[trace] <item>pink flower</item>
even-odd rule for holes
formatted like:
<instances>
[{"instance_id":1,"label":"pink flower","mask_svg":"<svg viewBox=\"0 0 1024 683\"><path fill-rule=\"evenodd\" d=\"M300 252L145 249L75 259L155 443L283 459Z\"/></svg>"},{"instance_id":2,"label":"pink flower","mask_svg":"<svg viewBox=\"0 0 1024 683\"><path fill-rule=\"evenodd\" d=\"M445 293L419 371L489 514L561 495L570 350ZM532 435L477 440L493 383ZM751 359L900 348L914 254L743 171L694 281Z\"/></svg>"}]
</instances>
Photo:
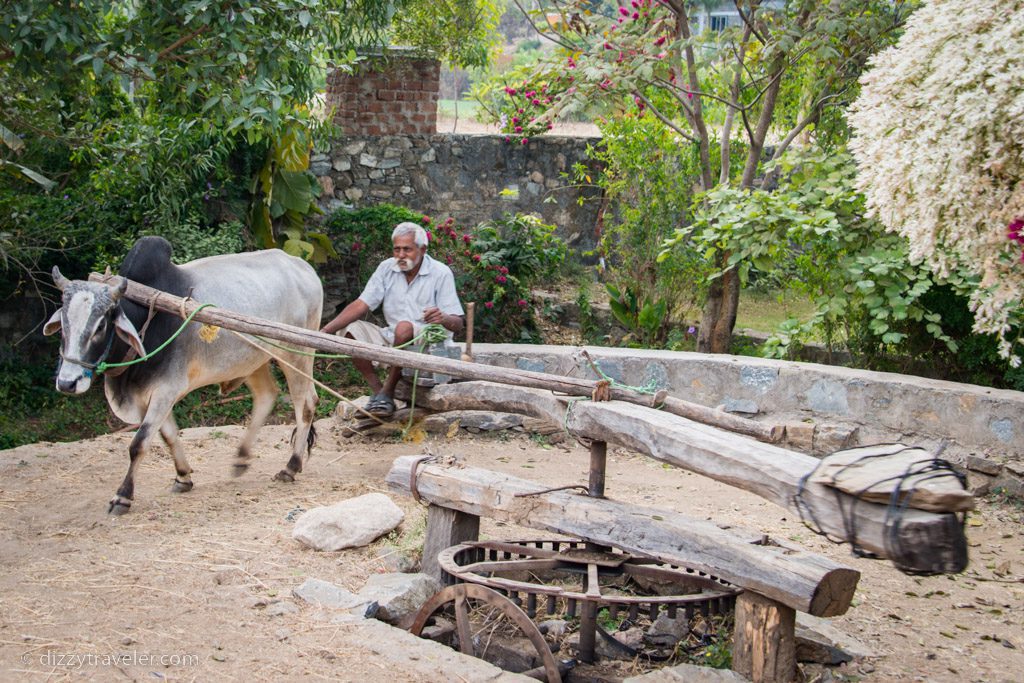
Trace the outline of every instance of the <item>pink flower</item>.
<instances>
[{"instance_id":1,"label":"pink flower","mask_svg":"<svg viewBox=\"0 0 1024 683\"><path fill-rule=\"evenodd\" d=\"M499 272L503 275L507 275L509 271L510 270L506 267L502 266L498 268Z\"/></svg>"},{"instance_id":2,"label":"pink flower","mask_svg":"<svg viewBox=\"0 0 1024 683\"><path fill-rule=\"evenodd\" d=\"M536 106L540 105L540 101L539 98L535 98L530 102L535 106Z\"/></svg>"},{"instance_id":3,"label":"pink flower","mask_svg":"<svg viewBox=\"0 0 1024 683\"><path fill-rule=\"evenodd\" d=\"M656 46L660 46L665 43L666 39L666 36L662 36L657 39L654 43Z\"/></svg>"},{"instance_id":4,"label":"pink flower","mask_svg":"<svg viewBox=\"0 0 1024 683\"><path fill-rule=\"evenodd\" d=\"M499 284L503 284L507 282L507 278L503 275L500 275L495 278L496 280Z\"/></svg>"},{"instance_id":5,"label":"pink flower","mask_svg":"<svg viewBox=\"0 0 1024 683\"><path fill-rule=\"evenodd\" d=\"M486 302L485 302L484 306L488 309L492 309L494 307L494 303L490 301Z\"/></svg>"},{"instance_id":6,"label":"pink flower","mask_svg":"<svg viewBox=\"0 0 1024 683\"><path fill-rule=\"evenodd\" d=\"M508 95L513 96L517 94L517 90L515 88L507 87L506 86L505 91Z\"/></svg>"},{"instance_id":7,"label":"pink flower","mask_svg":"<svg viewBox=\"0 0 1024 683\"><path fill-rule=\"evenodd\" d=\"M464 250L464 256L468 257L472 255L471 254L470 250L466 249L468 250Z\"/></svg>"},{"instance_id":8,"label":"pink flower","mask_svg":"<svg viewBox=\"0 0 1024 683\"><path fill-rule=\"evenodd\" d=\"M613 49L611 44L607 42L605 42L603 47L604 47L605 50L609 50Z\"/></svg>"},{"instance_id":9,"label":"pink flower","mask_svg":"<svg viewBox=\"0 0 1024 683\"><path fill-rule=\"evenodd\" d=\"M431 218L428 216L423 216L421 220L422 224L425 225L430 225L431 223Z\"/></svg>"},{"instance_id":10,"label":"pink flower","mask_svg":"<svg viewBox=\"0 0 1024 683\"><path fill-rule=\"evenodd\" d=\"M521 142L522 145L528 145L528 140L527 138L523 138Z\"/></svg>"},{"instance_id":11,"label":"pink flower","mask_svg":"<svg viewBox=\"0 0 1024 683\"><path fill-rule=\"evenodd\" d=\"M634 12L632 15L632 19L634 20L638 20L640 16L639 12Z\"/></svg>"},{"instance_id":12,"label":"pink flower","mask_svg":"<svg viewBox=\"0 0 1024 683\"><path fill-rule=\"evenodd\" d=\"M427 229L426 234L428 242L432 240L432 232L428 230Z\"/></svg>"},{"instance_id":13,"label":"pink flower","mask_svg":"<svg viewBox=\"0 0 1024 683\"><path fill-rule=\"evenodd\" d=\"M463 234L462 237L464 243L469 244L471 240L471 236L468 234Z\"/></svg>"},{"instance_id":14,"label":"pink flower","mask_svg":"<svg viewBox=\"0 0 1024 683\"><path fill-rule=\"evenodd\" d=\"M514 124L518 124L519 122L519 118L517 117L513 117L512 119L512 123Z\"/></svg>"},{"instance_id":15,"label":"pink flower","mask_svg":"<svg viewBox=\"0 0 1024 683\"><path fill-rule=\"evenodd\" d=\"M517 303L520 307L524 307L527 306L527 302L523 299L519 299Z\"/></svg>"},{"instance_id":16,"label":"pink flower","mask_svg":"<svg viewBox=\"0 0 1024 683\"><path fill-rule=\"evenodd\" d=\"M516 133L521 133L523 129L522 126L517 126L519 125L515 126L514 131Z\"/></svg>"},{"instance_id":17,"label":"pink flower","mask_svg":"<svg viewBox=\"0 0 1024 683\"><path fill-rule=\"evenodd\" d=\"M629 16L629 10L624 7L620 7L619 9L619 13L624 16Z\"/></svg>"},{"instance_id":18,"label":"pink flower","mask_svg":"<svg viewBox=\"0 0 1024 683\"><path fill-rule=\"evenodd\" d=\"M1024 244L1024 217L1017 217L1009 223L1007 235L1009 240Z\"/></svg>"},{"instance_id":19,"label":"pink flower","mask_svg":"<svg viewBox=\"0 0 1024 683\"><path fill-rule=\"evenodd\" d=\"M480 254L476 254L472 257L475 262L479 262L481 260L481 256Z\"/></svg>"}]
</instances>

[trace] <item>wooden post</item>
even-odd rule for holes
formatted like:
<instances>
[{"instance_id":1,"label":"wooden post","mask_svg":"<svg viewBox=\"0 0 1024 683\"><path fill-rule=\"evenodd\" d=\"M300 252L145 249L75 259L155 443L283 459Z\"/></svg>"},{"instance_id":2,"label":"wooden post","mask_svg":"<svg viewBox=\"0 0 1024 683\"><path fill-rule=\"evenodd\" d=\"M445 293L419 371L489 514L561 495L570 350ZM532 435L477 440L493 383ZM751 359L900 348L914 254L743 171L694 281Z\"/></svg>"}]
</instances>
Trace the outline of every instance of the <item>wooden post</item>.
<instances>
[{"instance_id":1,"label":"wooden post","mask_svg":"<svg viewBox=\"0 0 1024 683\"><path fill-rule=\"evenodd\" d=\"M746 590L738 596L735 608L735 625L732 658L732 667L734 671L756 683L789 683L796 679L795 633L795 610L773 600Z\"/></svg>"},{"instance_id":2,"label":"wooden post","mask_svg":"<svg viewBox=\"0 0 1024 683\"><path fill-rule=\"evenodd\" d=\"M454 545L479 539L479 516L432 504L430 504L427 513L427 523L421 567L421 571L438 579L444 586L453 583L450 577L444 574L437 559L440 552Z\"/></svg>"},{"instance_id":3,"label":"wooden post","mask_svg":"<svg viewBox=\"0 0 1024 683\"><path fill-rule=\"evenodd\" d=\"M588 493L591 497L600 498L604 497L606 475L607 443L604 441L592 441L590 448L590 461Z\"/></svg>"}]
</instances>

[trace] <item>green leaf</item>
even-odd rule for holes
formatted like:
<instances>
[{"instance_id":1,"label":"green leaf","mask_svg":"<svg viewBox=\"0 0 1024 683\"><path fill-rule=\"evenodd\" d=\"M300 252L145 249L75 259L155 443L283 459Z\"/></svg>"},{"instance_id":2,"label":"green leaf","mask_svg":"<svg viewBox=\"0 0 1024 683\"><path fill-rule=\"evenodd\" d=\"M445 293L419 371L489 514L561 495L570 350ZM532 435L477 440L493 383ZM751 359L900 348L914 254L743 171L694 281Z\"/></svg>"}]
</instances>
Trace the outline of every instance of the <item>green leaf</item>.
<instances>
[{"instance_id":1,"label":"green leaf","mask_svg":"<svg viewBox=\"0 0 1024 683\"><path fill-rule=\"evenodd\" d=\"M305 260L311 260L315 253L315 248L313 244L302 240L288 239L283 244L282 249L288 254L302 258Z\"/></svg>"},{"instance_id":2,"label":"green leaf","mask_svg":"<svg viewBox=\"0 0 1024 683\"><path fill-rule=\"evenodd\" d=\"M0 138L5 145L17 153L24 148L24 142L19 136L1 124L0 125Z\"/></svg>"},{"instance_id":3,"label":"green leaf","mask_svg":"<svg viewBox=\"0 0 1024 683\"><path fill-rule=\"evenodd\" d=\"M313 193L307 175L308 171L291 171L283 169L279 169L276 175L273 191L275 200L281 204L285 209L292 210L304 214L308 212L313 199Z\"/></svg>"}]
</instances>

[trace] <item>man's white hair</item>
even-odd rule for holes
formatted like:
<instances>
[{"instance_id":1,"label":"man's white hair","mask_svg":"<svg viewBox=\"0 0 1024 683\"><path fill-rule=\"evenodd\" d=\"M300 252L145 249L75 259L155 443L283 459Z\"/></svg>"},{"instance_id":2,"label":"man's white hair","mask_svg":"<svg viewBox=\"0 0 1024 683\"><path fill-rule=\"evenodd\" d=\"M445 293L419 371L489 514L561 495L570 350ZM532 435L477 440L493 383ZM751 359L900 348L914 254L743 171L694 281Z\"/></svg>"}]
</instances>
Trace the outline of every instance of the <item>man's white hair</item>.
<instances>
[{"instance_id":1,"label":"man's white hair","mask_svg":"<svg viewBox=\"0 0 1024 683\"><path fill-rule=\"evenodd\" d=\"M419 247L426 247L428 243L427 233L423 227L415 223L409 222L402 222L395 227L392 233L392 240L398 237L413 234L415 243Z\"/></svg>"}]
</instances>

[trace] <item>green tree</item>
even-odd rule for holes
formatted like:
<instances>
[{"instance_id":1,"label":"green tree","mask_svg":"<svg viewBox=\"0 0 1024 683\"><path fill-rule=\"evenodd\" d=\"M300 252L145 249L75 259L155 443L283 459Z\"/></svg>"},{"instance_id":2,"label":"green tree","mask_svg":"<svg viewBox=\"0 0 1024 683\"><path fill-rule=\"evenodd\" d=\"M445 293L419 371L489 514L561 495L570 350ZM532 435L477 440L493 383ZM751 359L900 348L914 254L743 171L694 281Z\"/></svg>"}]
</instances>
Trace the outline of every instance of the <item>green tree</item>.
<instances>
[{"instance_id":1,"label":"green tree","mask_svg":"<svg viewBox=\"0 0 1024 683\"><path fill-rule=\"evenodd\" d=\"M767 185L772 179L762 172L767 150L776 159L801 136L813 132L856 92L856 80L869 56L892 41L914 3L883 0L788 0L777 3L735 0L741 23L716 33L694 34L694 20L707 4L677 0L632 0L618 6L575 0L561 5L563 20L537 26L558 41L563 49L560 73L552 83L559 91L539 121L597 102L630 98L636 108L651 115L678 135L682 146L692 147L698 161L696 183L703 192L721 185L746 189ZM702 318L698 350L725 353L731 341L741 283L728 252L719 249L714 256L719 274L711 283ZM729 148L736 137L744 141L745 151L740 172L734 176Z\"/></svg>"},{"instance_id":2,"label":"green tree","mask_svg":"<svg viewBox=\"0 0 1024 683\"><path fill-rule=\"evenodd\" d=\"M306 255L316 254L316 241L306 240L300 225L318 187L296 176L295 161L308 155L308 145L330 128L313 114L327 65L344 68L358 59L357 47L383 45L405 25L424 25L435 4L424 0L204 0L136 2L121 1L49 2L42 0L13 0L0 4L0 169L21 193L78 183L84 173L97 191L107 194L134 185L144 230L162 231L194 218L213 175L249 173L262 196L248 216L259 221L250 227L262 244L286 246ZM423 47L441 50L443 59L478 60L486 34L489 0L477 0L436 9L439 16L457 12L460 21L446 24L450 42L429 42L438 36L425 34ZM257 162L236 170L224 167L242 146L254 147ZM411 20L395 22L407 13Z\"/></svg>"}]
</instances>

